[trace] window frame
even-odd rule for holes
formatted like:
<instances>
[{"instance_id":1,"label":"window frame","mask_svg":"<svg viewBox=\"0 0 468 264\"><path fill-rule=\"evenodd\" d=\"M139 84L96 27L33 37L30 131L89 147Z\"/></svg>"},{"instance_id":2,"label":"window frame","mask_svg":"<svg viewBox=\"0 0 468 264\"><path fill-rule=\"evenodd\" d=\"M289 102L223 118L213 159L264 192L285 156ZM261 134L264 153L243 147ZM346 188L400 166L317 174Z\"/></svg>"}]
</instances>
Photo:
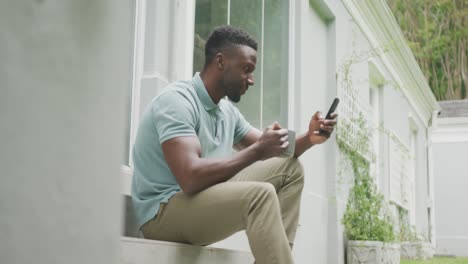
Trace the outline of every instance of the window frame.
<instances>
[{"instance_id":1,"label":"window frame","mask_svg":"<svg viewBox=\"0 0 468 264\"><path fill-rule=\"evenodd\" d=\"M151 73L145 72L145 42L147 36L146 27L146 19L149 13L146 2L155 0L135 0L133 60L132 88L132 96L130 110L130 133L128 163L121 166L121 194L131 195L131 178L133 174L133 165L132 154L141 114L141 82L146 78L154 78L166 83L179 79L188 79L192 76L193 44L195 17L195 0L174 0L169 2L170 7L167 24L155 25L155 27L164 27L171 26L172 32L167 40L174 45L170 45L167 51L171 59L171 65L167 65L167 76L154 69ZM157 35L153 41L157 41Z\"/></svg>"}]
</instances>

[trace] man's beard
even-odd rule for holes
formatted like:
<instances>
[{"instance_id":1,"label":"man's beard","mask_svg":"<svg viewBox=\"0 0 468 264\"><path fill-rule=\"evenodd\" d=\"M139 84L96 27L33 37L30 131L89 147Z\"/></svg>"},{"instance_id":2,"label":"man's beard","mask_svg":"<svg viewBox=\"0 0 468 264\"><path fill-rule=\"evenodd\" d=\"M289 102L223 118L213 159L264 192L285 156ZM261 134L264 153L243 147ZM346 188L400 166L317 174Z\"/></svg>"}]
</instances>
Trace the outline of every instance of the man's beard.
<instances>
[{"instance_id":1,"label":"man's beard","mask_svg":"<svg viewBox=\"0 0 468 264\"><path fill-rule=\"evenodd\" d=\"M237 87L242 87L242 82L237 83L235 82L223 80L223 82L222 83L225 90L226 95L231 102L237 103L240 101L241 97L240 90L242 89Z\"/></svg>"},{"instance_id":2,"label":"man's beard","mask_svg":"<svg viewBox=\"0 0 468 264\"><path fill-rule=\"evenodd\" d=\"M233 90L229 90L227 94L228 99L231 101L235 103L238 103L240 101L241 97L242 96L238 93L233 92Z\"/></svg>"}]
</instances>

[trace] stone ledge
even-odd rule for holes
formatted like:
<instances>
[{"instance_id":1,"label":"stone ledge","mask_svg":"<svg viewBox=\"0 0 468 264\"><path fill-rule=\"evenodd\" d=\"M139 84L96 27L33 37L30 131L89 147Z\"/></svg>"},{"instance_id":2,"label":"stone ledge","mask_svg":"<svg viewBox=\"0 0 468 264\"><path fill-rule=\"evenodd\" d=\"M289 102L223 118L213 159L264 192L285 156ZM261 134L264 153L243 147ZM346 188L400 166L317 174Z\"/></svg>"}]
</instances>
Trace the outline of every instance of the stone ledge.
<instances>
[{"instance_id":1,"label":"stone ledge","mask_svg":"<svg viewBox=\"0 0 468 264\"><path fill-rule=\"evenodd\" d=\"M183 244L145 239L126 237L121 237L122 255L122 262L126 264L152 264L156 263L161 264L220 264L218 263L228 264L253 263L254 259L250 252L238 251L218 248L195 246Z\"/></svg>"}]
</instances>

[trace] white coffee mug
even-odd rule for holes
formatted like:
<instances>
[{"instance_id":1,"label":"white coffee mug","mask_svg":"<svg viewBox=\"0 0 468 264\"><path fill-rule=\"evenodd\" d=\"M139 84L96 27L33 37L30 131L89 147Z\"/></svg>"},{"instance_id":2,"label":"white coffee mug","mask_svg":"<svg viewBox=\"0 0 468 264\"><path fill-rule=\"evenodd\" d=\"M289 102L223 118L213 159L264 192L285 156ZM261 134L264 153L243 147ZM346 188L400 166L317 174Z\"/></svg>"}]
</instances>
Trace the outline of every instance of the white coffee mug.
<instances>
[{"instance_id":1,"label":"white coffee mug","mask_svg":"<svg viewBox=\"0 0 468 264\"><path fill-rule=\"evenodd\" d=\"M294 154L295 148L296 132L288 129L288 140L289 144L283 153L279 155L279 157L288 158L292 157Z\"/></svg>"}]
</instances>

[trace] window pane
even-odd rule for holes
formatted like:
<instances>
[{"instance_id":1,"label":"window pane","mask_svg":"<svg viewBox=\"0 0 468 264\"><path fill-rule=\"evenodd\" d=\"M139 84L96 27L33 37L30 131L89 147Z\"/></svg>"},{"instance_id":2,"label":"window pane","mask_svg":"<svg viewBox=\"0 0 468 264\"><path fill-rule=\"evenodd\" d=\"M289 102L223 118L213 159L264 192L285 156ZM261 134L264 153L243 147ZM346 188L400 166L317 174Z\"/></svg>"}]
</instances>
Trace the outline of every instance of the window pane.
<instances>
[{"instance_id":1,"label":"window pane","mask_svg":"<svg viewBox=\"0 0 468 264\"><path fill-rule=\"evenodd\" d=\"M288 48L289 36L288 32L289 10L289 2L280 0L233 0L229 1L197 0L196 7L194 61L194 72L201 71L204 63L204 45L208 36L215 27L227 24L229 19L229 24L244 30L253 36L258 42L257 61L256 69L254 73L255 85L249 88L248 92L243 96L237 106L249 122L254 126L260 128L268 125L275 121L279 121L283 126L287 126L288 108ZM264 36L264 49L262 52L262 29ZM264 16L262 19L262 2L264 6ZM230 2L230 13L228 18L228 6ZM264 60L262 64L262 55Z\"/></svg>"},{"instance_id":2,"label":"window pane","mask_svg":"<svg viewBox=\"0 0 468 264\"><path fill-rule=\"evenodd\" d=\"M170 42L171 44L171 29L170 25L171 17L168 10L171 10L171 3L167 0L151 0L146 2L145 40L144 53L144 74L153 74L157 72L163 76L169 76L169 69L168 65L170 64L169 52L171 49Z\"/></svg>"},{"instance_id":3,"label":"window pane","mask_svg":"<svg viewBox=\"0 0 468 264\"><path fill-rule=\"evenodd\" d=\"M287 127L288 113L288 64L289 22L289 2L280 0L265 0L264 42L264 55L263 72L264 76L263 87L263 125L267 126L277 120L283 127Z\"/></svg>"},{"instance_id":4,"label":"window pane","mask_svg":"<svg viewBox=\"0 0 468 264\"><path fill-rule=\"evenodd\" d=\"M202 70L204 63L205 58L204 51L205 43L208 37L212 30L218 26L227 24L227 0L219 0L215 1L211 0L197 0L196 3L195 26L194 53L194 68L193 66L194 73Z\"/></svg>"},{"instance_id":5,"label":"window pane","mask_svg":"<svg viewBox=\"0 0 468 264\"><path fill-rule=\"evenodd\" d=\"M261 76L262 72L261 57L262 15L262 0L232 0L231 5L230 24L246 31L254 37L258 43L257 60L256 70L255 70L254 75L255 85L249 88L246 94L242 96L241 100L237 105L240 111L253 126L259 128L261 127L261 104L260 100L261 96Z\"/></svg>"}]
</instances>

